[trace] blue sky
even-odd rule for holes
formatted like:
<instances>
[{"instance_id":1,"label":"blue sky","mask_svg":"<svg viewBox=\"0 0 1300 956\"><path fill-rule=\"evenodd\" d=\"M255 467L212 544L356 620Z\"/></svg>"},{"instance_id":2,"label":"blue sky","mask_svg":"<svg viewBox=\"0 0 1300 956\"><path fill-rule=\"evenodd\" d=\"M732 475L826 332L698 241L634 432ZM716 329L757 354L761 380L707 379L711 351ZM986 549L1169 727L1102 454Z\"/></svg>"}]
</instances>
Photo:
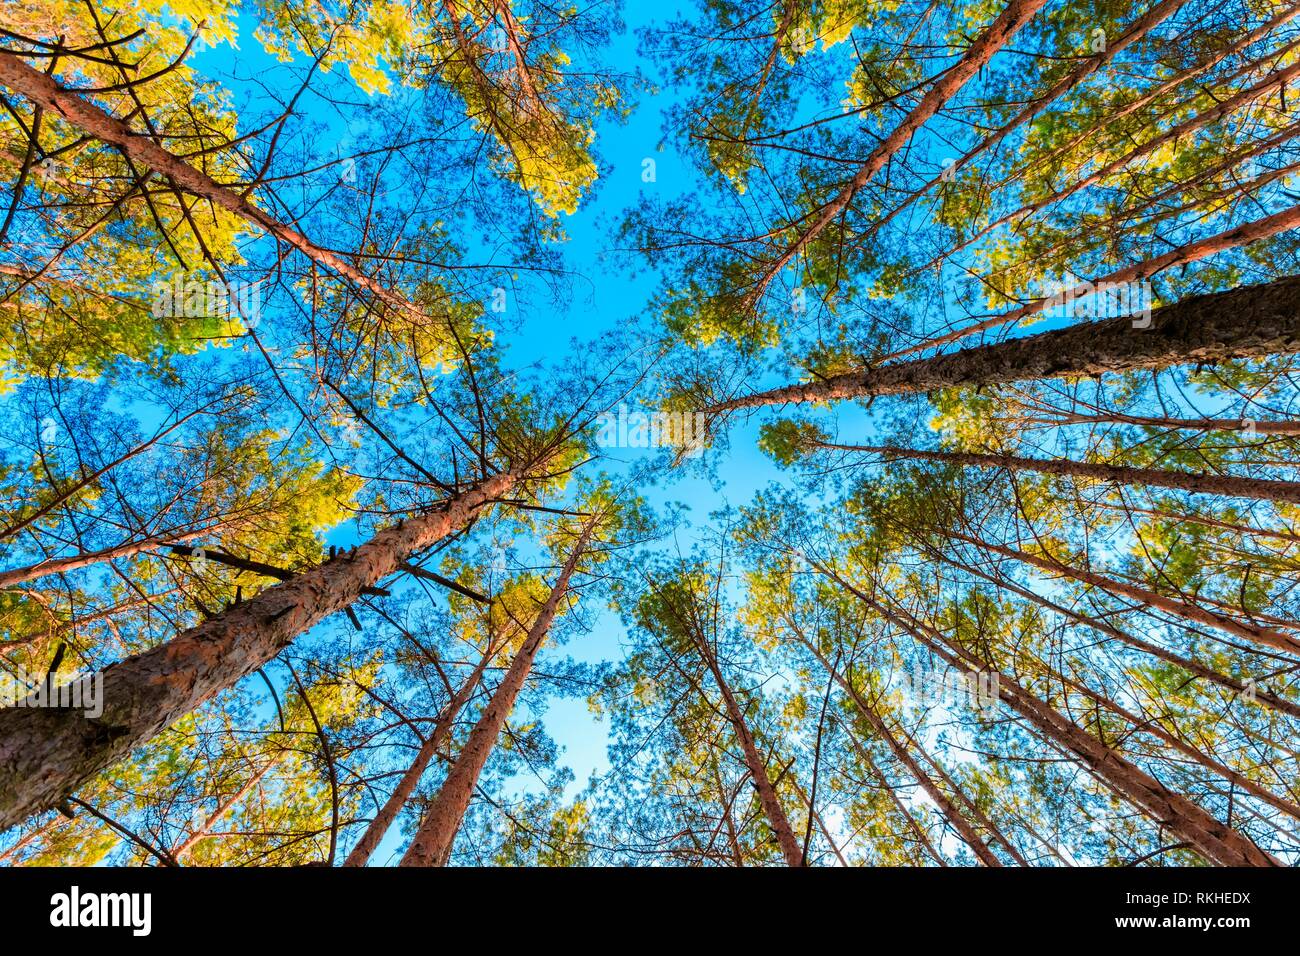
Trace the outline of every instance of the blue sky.
<instances>
[{"instance_id":1,"label":"blue sky","mask_svg":"<svg viewBox=\"0 0 1300 956\"><path fill-rule=\"evenodd\" d=\"M523 283L511 289L521 325L498 342L504 347L503 368L558 364L570 353L570 340L592 341L629 323L648 321L646 305L655 291L655 275L644 269L635 277L611 260L612 229L648 189L667 199L686 191L696 174L664 134L664 110L671 102L671 92L633 93L633 113L621 122L606 121L597 127L598 182L574 215L563 217L565 267L578 275L571 298L556 304L549 291ZM677 501L689 508L689 523L678 536L683 551L690 549L693 535L707 526L709 513L726 505L741 506L779 473L757 449L757 423L733 430L728 453L717 462L716 485L696 469L664 478L657 488L641 489L653 506ZM269 84L284 76L280 96L288 97L299 74L267 55L253 36L257 20L245 14L239 22L237 51L224 44L200 51L191 62L197 70L232 92L237 103L249 96L256 107L272 108L246 77ZM562 761L575 773L569 796L584 788L592 774L606 770L607 727L590 713L583 699L555 699L543 719L548 732L563 749ZM616 614L589 606L584 617L594 623L590 630L550 649L550 654L592 663L618 659L624 629ZM668 19L677 5L630 3L624 10L626 29L614 39L608 60L624 68L637 63L658 88L652 65L637 56L637 31L653 21ZM346 124L318 99L307 97L298 106L306 118L324 124L335 139L315 142L325 162L346 154ZM322 88L354 100L365 97L351 86L346 71L336 68L322 83ZM612 449L604 467L616 474L654 450ZM395 827L372 859L378 865L389 861L403 839ZM358 539L351 522L327 535L330 544L349 545ZM654 182L645 182L643 160L655 160ZM538 665L545 669L546 651Z\"/></svg>"}]
</instances>

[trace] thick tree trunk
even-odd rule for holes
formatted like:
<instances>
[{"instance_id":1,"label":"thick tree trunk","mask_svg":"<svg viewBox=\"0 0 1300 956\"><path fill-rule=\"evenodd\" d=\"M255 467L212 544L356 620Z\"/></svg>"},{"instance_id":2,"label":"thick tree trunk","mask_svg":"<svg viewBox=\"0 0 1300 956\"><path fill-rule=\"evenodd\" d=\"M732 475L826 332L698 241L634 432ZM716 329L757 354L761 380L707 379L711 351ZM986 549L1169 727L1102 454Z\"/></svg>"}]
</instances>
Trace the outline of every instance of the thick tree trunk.
<instances>
[{"instance_id":1,"label":"thick tree trunk","mask_svg":"<svg viewBox=\"0 0 1300 956\"><path fill-rule=\"evenodd\" d=\"M477 687L492 655L487 653L448 703L436 721L434 729L421 745L414 760L405 772L394 790L343 863L345 867L364 867L417 786L426 768L448 737L456 718Z\"/></svg>"},{"instance_id":2,"label":"thick tree trunk","mask_svg":"<svg viewBox=\"0 0 1300 956\"><path fill-rule=\"evenodd\" d=\"M1003 342L831 377L818 382L786 386L717 403L705 410L707 414L764 406L928 392L944 388L994 385L1027 380L1090 376L1195 363L1212 363L1224 360L1258 358L1300 352L1300 278L1287 278L1274 282L1192 297L1153 311L1149 328L1135 329L1129 316L1088 322Z\"/></svg>"},{"instance_id":3,"label":"thick tree trunk","mask_svg":"<svg viewBox=\"0 0 1300 956\"><path fill-rule=\"evenodd\" d=\"M119 662L102 671L102 716L91 719L80 710L12 707L0 711L0 830L60 803L82 783L217 694L271 660L299 634L360 598L364 589L397 570L409 556L464 526L476 513L511 491L520 476L514 471L500 473L423 514L377 533L370 541L224 611L163 644Z\"/></svg>"},{"instance_id":4,"label":"thick tree trunk","mask_svg":"<svg viewBox=\"0 0 1300 956\"><path fill-rule=\"evenodd\" d=\"M238 192L218 183L207 174L165 150L150 139L131 130L126 123L108 114L76 92L60 86L53 78L33 69L13 53L0 53L0 84L23 95L36 104L55 113L86 134L118 148L130 159L170 179L178 186L238 216L299 251L313 261L367 290L388 305L418 320L427 320L411 303L335 253L316 244L302 234L251 203Z\"/></svg>"},{"instance_id":5,"label":"thick tree trunk","mask_svg":"<svg viewBox=\"0 0 1300 956\"><path fill-rule=\"evenodd\" d=\"M569 591L569 582L585 550L595 523L589 523L581 534L548 597L501 681L457 756L433 803L428 809L410 846L400 862L401 866L444 866L449 859L454 841L483 769L530 673L537 654L547 636L560 604Z\"/></svg>"},{"instance_id":6,"label":"thick tree trunk","mask_svg":"<svg viewBox=\"0 0 1300 956\"><path fill-rule=\"evenodd\" d=\"M1157 487L1194 493L1300 504L1300 482L1250 478L1204 473L1199 474L1166 470L1082 462L1066 459L1038 459L1011 455L914 449L895 446L864 446L817 442L815 446L835 450L860 451L885 457L936 461L971 467L1000 468L1061 476L1080 477L1137 486Z\"/></svg>"}]
</instances>

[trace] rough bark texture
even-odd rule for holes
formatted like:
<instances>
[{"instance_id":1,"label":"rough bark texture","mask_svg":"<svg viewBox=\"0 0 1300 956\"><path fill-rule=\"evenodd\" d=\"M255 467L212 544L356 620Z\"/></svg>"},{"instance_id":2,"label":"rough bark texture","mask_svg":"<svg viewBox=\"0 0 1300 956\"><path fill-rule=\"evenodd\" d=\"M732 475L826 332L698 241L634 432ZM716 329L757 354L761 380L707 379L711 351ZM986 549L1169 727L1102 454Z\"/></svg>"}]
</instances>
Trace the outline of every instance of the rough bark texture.
<instances>
[{"instance_id":1,"label":"rough bark texture","mask_svg":"<svg viewBox=\"0 0 1300 956\"><path fill-rule=\"evenodd\" d=\"M222 612L165 643L108 667L103 673L103 715L91 720L79 710L10 707L0 711L0 830L60 803L85 781L215 695L270 661L300 633L357 600L364 589L397 570L403 560L466 524L477 511L505 495L516 484L517 474L506 471L439 505L435 510L381 531L368 542Z\"/></svg>"},{"instance_id":2,"label":"rough bark texture","mask_svg":"<svg viewBox=\"0 0 1300 956\"><path fill-rule=\"evenodd\" d=\"M1134 328L1130 316L1084 323L1003 342L832 377L816 383L790 385L721 402L705 410L711 414L737 409L792 403L832 401L1062 377L1080 377L1185 364L1264 357L1300 352L1300 277L1193 297L1153 311L1149 328Z\"/></svg>"},{"instance_id":3,"label":"rough bark texture","mask_svg":"<svg viewBox=\"0 0 1300 956\"><path fill-rule=\"evenodd\" d=\"M330 250L320 247L302 234L251 203L237 192L216 182L206 173L165 150L149 139L133 131L126 123L109 115L74 91L62 87L52 78L30 67L14 54L0 53L0 84L22 94L34 103L55 113L90 136L117 147L129 158L172 180L178 186L219 206L262 229L301 252L310 259L362 287L390 306L418 319L423 318L413 305Z\"/></svg>"},{"instance_id":4,"label":"rough bark texture","mask_svg":"<svg viewBox=\"0 0 1300 956\"><path fill-rule=\"evenodd\" d=\"M586 549L593 526L589 524L576 544L541 610L506 672L458 755L400 864L404 866L444 866L450 856L454 841L482 771L530 673L536 656L546 637L562 600L569 590L569 582L579 560Z\"/></svg>"},{"instance_id":5,"label":"rough bark texture","mask_svg":"<svg viewBox=\"0 0 1300 956\"><path fill-rule=\"evenodd\" d=\"M426 768L449 735L453 722L478 685L491 655L484 656L470 676L451 699L437 721L433 731L421 745L414 760L405 772L394 790L343 863L347 867L365 866L419 782Z\"/></svg>"},{"instance_id":6,"label":"rough bark texture","mask_svg":"<svg viewBox=\"0 0 1300 956\"><path fill-rule=\"evenodd\" d=\"M1196 493L1300 504L1300 482L1250 478L1206 473L1194 473L1083 462L1066 459L1040 459L998 454L935 451L888 446L859 446L817 442L820 447L840 450L861 451L888 457L938 461L965 466L1029 471L1060 476L1082 477L1130 485L1157 487Z\"/></svg>"}]
</instances>

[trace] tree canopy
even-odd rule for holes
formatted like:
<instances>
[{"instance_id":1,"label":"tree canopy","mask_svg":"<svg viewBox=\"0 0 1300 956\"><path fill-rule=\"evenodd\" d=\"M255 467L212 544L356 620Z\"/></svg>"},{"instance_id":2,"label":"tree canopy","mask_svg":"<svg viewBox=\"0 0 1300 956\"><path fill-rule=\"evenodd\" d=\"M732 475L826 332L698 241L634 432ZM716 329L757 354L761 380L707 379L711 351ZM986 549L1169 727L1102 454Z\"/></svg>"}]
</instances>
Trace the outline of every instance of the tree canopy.
<instances>
[{"instance_id":1,"label":"tree canopy","mask_svg":"<svg viewBox=\"0 0 1300 956\"><path fill-rule=\"evenodd\" d=\"M555 5L525 0L207 0L11 0L0 7L0 860L10 865L273 866L300 865L1276 866L1300 863L1300 8L1288 0L794 0Z\"/></svg>"}]
</instances>

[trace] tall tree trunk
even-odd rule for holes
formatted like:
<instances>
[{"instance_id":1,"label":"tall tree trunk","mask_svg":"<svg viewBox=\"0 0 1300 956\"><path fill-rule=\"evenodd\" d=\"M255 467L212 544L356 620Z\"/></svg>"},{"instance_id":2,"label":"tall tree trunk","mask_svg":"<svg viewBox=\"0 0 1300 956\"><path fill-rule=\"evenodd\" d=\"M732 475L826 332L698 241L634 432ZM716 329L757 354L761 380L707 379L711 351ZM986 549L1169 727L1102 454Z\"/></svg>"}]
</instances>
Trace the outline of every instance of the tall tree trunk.
<instances>
[{"instance_id":1,"label":"tall tree trunk","mask_svg":"<svg viewBox=\"0 0 1300 956\"><path fill-rule=\"evenodd\" d=\"M1067 459L1038 459L1012 455L915 449L895 446L863 446L815 441L815 447L835 450L858 451L887 457L944 462L964 466L1029 471L1060 476L1082 477L1130 485L1165 488L1187 492L1300 504L1300 482L1250 478L1203 473L1199 474L1158 469L1083 462Z\"/></svg>"},{"instance_id":2,"label":"tall tree trunk","mask_svg":"<svg viewBox=\"0 0 1300 956\"><path fill-rule=\"evenodd\" d=\"M444 866L449 858L453 844L483 769L530 673L535 659L548 633L562 600L569 591L569 582L594 530L594 519L586 525L543 606L501 681L457 756L433 803L428 809L410 846L400 862L401 866Z\"/></svg>"},{"instance_id":3,"label":"tall tree trunk","mask_svg":"<svg viewBox=\"0 0 1300 956\"><path fill-rule=\"evenodd\" d=\"M854 196L873 179L893 156L911 141L919 129L935 116L956 93L991 60L1000 49L1046 5L1047 0L1009 0L997 18L969 47L958 62L943 72L896 128L876 146L850 182L830 201L817 210L811 221L767 269L760 286L765 286L809 243L849 206Z\"/></svg>"},{"instance_id":4,"label":"tall tree trunk","mask_svg":"<svg viewBox=\"0 0 1300 956\"><path fill-rule=\"evenodd\" d=\"M345 867L364 867L421 779L426 768L448 737L457 716L477 687L492 655L490 648L471 674L457 691L438 717L433 730L421 745L414 760L402 776L398 784L343 863Z\"/></svg>"},{"instance_id":5,"label":"tall tree trunk","mask_svg":"<svg viewBox=\"0 0 1300 956\"><path fill-rule=\"evenodd\" d=\"M998 671L998 698L1017 712L1049 740L1077 758L1108 786L1214 863L1225 866L1276 866L1282 864L1237 831L1213 818L1204 808L1167 787L1022 687L1011 677ZM946 662L973 677L989 670L989 665L936 629L902 611L889 610L829 569L818 568L887 620L900 627Z\"/></svg>"},{"instance_id":6,"label":"tall tree trunk","mask_svg":"<svg viewBox=\"0 0 1300 956\"><path fill-rule=\"evenodd\" d=\"M1099 127L1090 125L1045 153L1034 164L1039 168L1049 168L1064 156L1071 155L1087 140L1108 128L1112 128L1126 117L1136 113L1170 92L1211 70L1225 60L1248 49L1300 15L1300 8L1292 5L1282 9L1274 18L1239 36L1230 44L1219 47L1188 69L1176 72L1144 93L1113 110L1108 110L1103 124ZM1272 50L1262 57L1249 61L1226 75L1222 82L1229 84L1244 76L1259 72L1272 73L1272 64L1276 63L1280 51ZM1172 110L1159 116L1161 122L1176 112ZM1281 52L1287 52L1292 45L1288 44Z\"/></svg>"},{"instance_id":7,"label":"tall tree trunk","mask_svg":"<svg viewBox=\"0 0 1300 956\"><path fill-rule=\"evenodd\" d=\"M875 708L825 657L802 633L794 631L796 638L819 662L854 703L877 737L885 743L893 755L919 784L944 817L983 864L992 867L1002 867L1002 863L948 795L936 784L930 775L906 747L901 743ZM918 746L913 738L912 743Z\"/></svg>"},{"instance_id":8,"label":"tall tree trunk","mask_svg":"<svg viewBox=\"0 0 1300 956\"><path fill-rule=\"evenodd\" d=\"M1077 758L1112 789L1213 862L1223 866L1280 866L1280 862L1254 844L1250 839L1217 820L1198 804L1171 790L1022 687L1005 673L999 673L999 696L1047 738ZM925 642L935 654L952 665L974 675L988 669L984 662L969 659L969 652L956 653L956 648L939 646L937 630L933 639Z\"/></svg>"},{"instance_id":9,"label":"tall tree trunk","mask_svg":"<svg viewBox=\"0 0 1300 956\"><path fill-rule=\"evenodd\" d=\"M1042 557L980 540L949 529L946 533L952 538L1031 565L1047 572L1059 574L1114 594L1121 595L1186 620L1209 626L1241 638L1294 655L1300 653L1300 641L1278 630L1245 623L1229 617L1134 586L1094 572L1073 567L1051 557Z\"/></svg>"},{"instance_id":10,"label":"tall tree trunk","mask_svg":"<svg viewBox=\"0 0 1300 956\"><path fill-rule=\"evenodd\" d=\"M1231 531L1253 537L1263 537L1300 544L1300 535L1283 530L1268 530L1220 520L1198 513L1177 513L1137 507L1127 504L1121 506L1100 504L1096 506L1131 514L1139 514L1162 520L1177 522L1185 521L1219 529Z\"/></svg>"},{"instance_id":11,"label":"tall tree trunk","mask_svg":"<svg viewBox=\"0 0 1300 956\"><path fill-rule=\"evenodd\" d=\"M108 667L102 674L103 715L89 719L80 710L12 707L0 711L0 830L62 802L81 784L220 692L267 663L304 631L359 599L364 589L397 570L409 556L465 526L480 510L505 496L522 475L515 470L499 473L425 513L377 533L369 542L229 608L167 642Z\"/></svg>"},{"instance_id":12,"label":"tall tree trunk","mask_svg":"<svg viewBox=\"0 0 1300 956\"><path fill-rule=\"evenodd\" d=\"M802 849L769 776L766 763L759 752L755 740L733 691L723 674L720 666L705 639L692 628L691 636L720 693L728 719L736 733L742 748L743 757L759 797L759 802L772 829L787 864L792 867L801 867L805 865Z\"/></svg>"},{"instance_id":13,"label":"tall tree trunk","mask_svg":"<svg viewBox=\"0 0 1300 956\"><path fill-rule=\"evenodd\" d=\"M1244 682L1154 644L1115 626L1107 620L1095 618L1058 604L1028 588L955 560L924 543L922 547L934 558L961 570L975 575L1002 589L1010 591L1062 616L1116 639L1142 652L1183 669L1189 673L1223 687L1239 695L1249 692L1261 703L1290 716L1300 718L1300 705L1263 689L1249 686Z\"/></svg>"},{"instance_id":14,"label":"tall tree trunk","mask_svg":"<svg viewBox=\"0 0 1300 956\"><path fill-rule=\"evenodd\" d=\"M108 114L76 92L62 87L51 77L31 68L15 54L0 52L0 84L23 95L36 104L59 115L70 124L88 135L118 148L130 159L170 179L178 186L234 214L294 248L311 260L365 289L389 306L418 321L428 321L410 302L337 254L316 244L302 234L251 203L238 192L216 182L206 173L165 150L150 139L135 132L124 122Z\"/></svg>"},{"instance_id":15,"label":"tall tree trunk","mask_svg":"<svg viewBox=\"0 0 1300 956\"><path fill-rule=\"evenodd\" d=\"M809 813L811 821L814 821L841 866L847 867L849 865L840 848L835 841L822 815L816 808L811 797L796 780L792 780L793 788Z\"/></svg>"},{"instance_id":16,"label":"tall tree trunk","mask_svg":"<svg viewBox=\"0 0 1300 956\"><path fill-rule=\"evenodd\" d=\"M1136 330L1127 316L1091 322L956 352L832 376L817 382L785 386L716 403L705 410L708 415L754 407L928 392L945 388L1004 384L1018 381L1087 376L1168 367L1174 365L1267 357L1300 352L1300 278L1292 277L1269 283L1195 296L1153 311L1149 327Z\"/></svg>"}]
</instances>

